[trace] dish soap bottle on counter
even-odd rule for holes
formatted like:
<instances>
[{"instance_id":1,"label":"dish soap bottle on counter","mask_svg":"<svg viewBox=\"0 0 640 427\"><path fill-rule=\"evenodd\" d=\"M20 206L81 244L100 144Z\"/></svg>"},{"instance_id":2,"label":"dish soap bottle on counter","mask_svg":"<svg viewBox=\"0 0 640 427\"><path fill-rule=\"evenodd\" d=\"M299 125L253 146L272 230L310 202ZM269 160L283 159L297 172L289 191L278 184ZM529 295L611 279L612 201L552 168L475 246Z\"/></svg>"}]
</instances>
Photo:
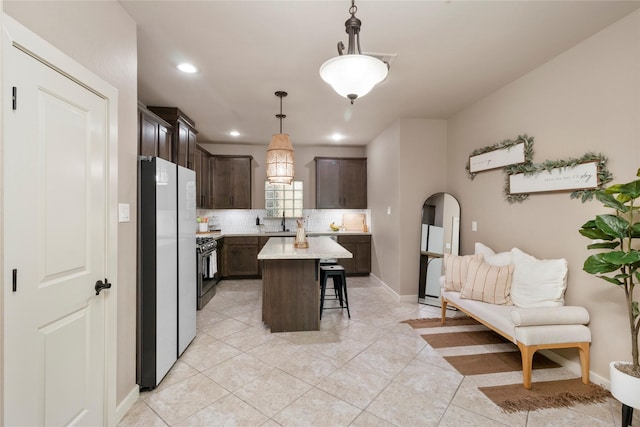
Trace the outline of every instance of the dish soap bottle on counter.
<instances>
[{"instance_id":1,"label":"dish soap bottle on counter","mask_svg":"<svg viewBox=\"0 0 640 427\"><path fill-rule=\"evenodd\" d=\"M260 221L259 216L256 216L256 225L258 226L260 225Z\"/></svg>"}]
</instances>

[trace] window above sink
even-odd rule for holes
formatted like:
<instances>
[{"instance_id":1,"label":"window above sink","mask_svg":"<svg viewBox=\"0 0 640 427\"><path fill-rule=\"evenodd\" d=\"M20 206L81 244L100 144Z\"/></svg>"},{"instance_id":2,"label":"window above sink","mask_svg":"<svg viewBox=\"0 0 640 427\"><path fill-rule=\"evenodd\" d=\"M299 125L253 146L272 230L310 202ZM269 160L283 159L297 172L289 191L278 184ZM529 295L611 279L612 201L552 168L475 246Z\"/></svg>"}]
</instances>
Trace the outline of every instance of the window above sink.
<instances>
[{"instance_id":1,"label":"window above sink","mask_svg":"<svg viewBox=\"0 0 640 427\"><path fill-rule=\"evenodd\" d=\"M266 217L276 218L284 216L289 218L302 217L303 203L303 181L294 181L290 184L272 184L265 180L265 201Z\"/></svg>"}]
</instances>

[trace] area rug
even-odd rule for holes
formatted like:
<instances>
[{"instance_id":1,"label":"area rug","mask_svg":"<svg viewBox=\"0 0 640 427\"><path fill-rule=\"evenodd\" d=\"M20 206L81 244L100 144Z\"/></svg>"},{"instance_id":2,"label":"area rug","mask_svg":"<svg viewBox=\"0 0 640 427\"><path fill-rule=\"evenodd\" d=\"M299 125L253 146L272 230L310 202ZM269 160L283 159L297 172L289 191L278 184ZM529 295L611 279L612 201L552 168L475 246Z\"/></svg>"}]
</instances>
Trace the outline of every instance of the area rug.
<instances>
[{"instance_id":1,"label":"area rug","mask_svg":"<svg viewBox=\"0 0 640 427\"><path fill-rule=\"evenodd\" d=\"M469 317L447 319L445 325L441 325L440 318L415 319L403 321L421 332L421 337L438 352L459 372L464 376L522 371L521 358L517 346ZM526 390L520 383L477 388L505 412L509 413L547 408L567 407L580 403L604 402L610 395L609 391L595 384L582 384L580 377L575 379L538 382L533 382L531 390ZM533 357L533 369L544 369L556 368L560 366L538 352ZM496 352L487 352L487 345L494 345ZM479 352L474 351L473 346L478 346ZM454 356L450 353L461 353Z\"/></svg>"}]
</instances>

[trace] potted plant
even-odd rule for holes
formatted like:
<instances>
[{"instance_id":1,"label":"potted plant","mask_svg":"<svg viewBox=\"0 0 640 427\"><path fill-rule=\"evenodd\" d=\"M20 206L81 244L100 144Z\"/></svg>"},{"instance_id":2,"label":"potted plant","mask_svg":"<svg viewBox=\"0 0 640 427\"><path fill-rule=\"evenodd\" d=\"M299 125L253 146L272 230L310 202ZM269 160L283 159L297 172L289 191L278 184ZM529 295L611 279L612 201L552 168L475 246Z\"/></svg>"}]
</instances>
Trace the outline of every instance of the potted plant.
<instances>
[{"instance_id":1,"label":"potted plant","mask_svg":"<svg viewBox=\"0 0 640 427\"><path fill-rule=\"evenodd\" d=\"M596 215L596 218L585 223L579 231L582 235L598 242L588 245L588 249L599 249L599 253L589 256L584 263L583 270L617 286L625 294L632 354L632 363L624 362L612 362L610 371L611 377L611 393L627 407L640 407L640 372L638 338L640 326L640 313L638 300L634 298L634 287L640 283L640 203L640 179L624 184L615 184L601 190L596 191L595 196L604 206L615 210L615 214ZM640 178L640 168L636 174Z\"/></svg>"}]
</instances>

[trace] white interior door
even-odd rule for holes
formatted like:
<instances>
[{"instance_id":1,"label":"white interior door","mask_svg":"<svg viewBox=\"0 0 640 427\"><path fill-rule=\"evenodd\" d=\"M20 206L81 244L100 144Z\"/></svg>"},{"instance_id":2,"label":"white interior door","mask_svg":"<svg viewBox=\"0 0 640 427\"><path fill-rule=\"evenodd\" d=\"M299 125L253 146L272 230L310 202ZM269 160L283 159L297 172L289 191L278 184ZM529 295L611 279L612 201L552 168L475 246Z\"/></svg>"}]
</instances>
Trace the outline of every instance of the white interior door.
<instances>
[{"instance_id":1,"label":"white interior door","mask_svg":"<svg viewBox=\"0 0 640 427\"><path fill-rule=\"evenodd\" d=\"M4 172L3 226L4 230L4 400L4 425L103 425L105 416L105 292L97 296L94 286L98 280L104 280L107 273L108 144L107 101L53 68L14 47L8 48L3 45L3 92L10 95L15 86L17 95L14 110L6 98L3 108L4 130L3 168Z\"/></svg>"}]
</instances>

